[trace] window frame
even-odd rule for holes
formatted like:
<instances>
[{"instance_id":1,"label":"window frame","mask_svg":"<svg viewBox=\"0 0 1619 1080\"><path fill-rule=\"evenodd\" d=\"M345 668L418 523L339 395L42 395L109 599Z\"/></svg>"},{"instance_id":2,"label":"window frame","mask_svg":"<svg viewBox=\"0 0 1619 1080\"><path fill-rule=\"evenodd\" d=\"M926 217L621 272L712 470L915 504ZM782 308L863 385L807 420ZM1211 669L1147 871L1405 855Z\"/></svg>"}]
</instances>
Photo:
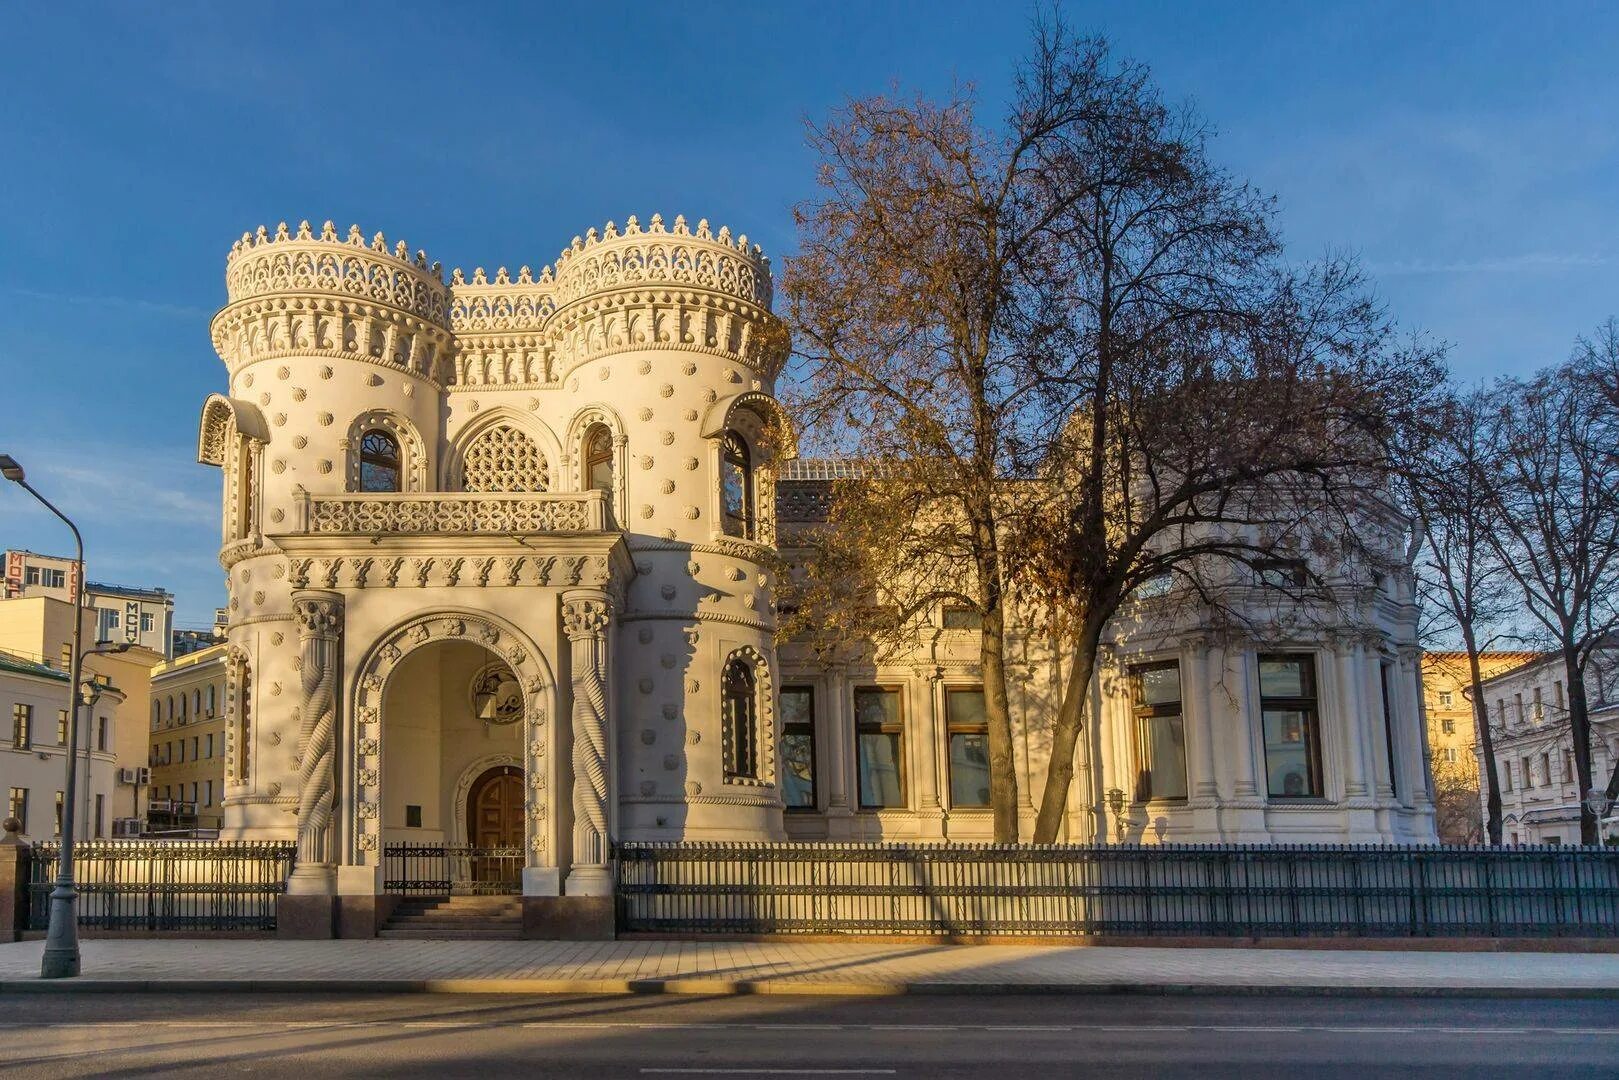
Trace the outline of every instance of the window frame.
<instances>
[{"instance_id":1,"label":"window frame","mask_svg":"<svg viewBox=\"0 0 1619 1080\"><path fill-rule=\"evenodd\" d=\"M358 491L364 493L398 493L404 491L404 458L402 445L397 436L382 427L370 426L363 430L359 436L358 455ZM392 486L378 486L367 478L379 474L386 477L391 469ZM371 445L373 439L386 442L392 449L391 459L382 450Z\"/></svg>"},{"instance_id":2,"label":"window frame","mask_svg":"<svg viewBox=\"0 0 1619 1080\"><path fill-rule=\"evenodd\" d=\"M889 684L873 683L852 687L850 702L854 731L855 778L856 799L859 810L864 812L905 811L910 807L909 769L906 724L907 715L905 690L903 686ZM896 759L900 800L895 804L869 804L865 801L860 768L860 744L862 733L898 735ZM858 703L861 695L868 693L893 694L898 704L898 720L887 720L875 726L862 723Z\"/></svg>"},{"instance_id":3,"label":"window frame","mask_svg":"<svg viewBox=\"0 0 1619 1080\"><path fill-rule=\"evenodd\" d=\"M733 655L727 661L721 673L722 773L725 784L759 783L762 757L759 745L759 681L753 665L745 657ZM732 682L740 677L740 688Z\"/></svg>"},{"instance_id":4,"label":"window frame","mask_svg":"<svg viewBox=\"0 0 1619 1080\"><path fill-rule=\"evenodd\" d=\"M1316 654L1308 652L1257 653L1255 672L1259 687L1260 733L1266 768L1266 799L1290 803L1326 801L1325 773L1319 674ZM1308 774L1313 790L1295 795L1273 793L1271 789L1270 742L1266 735L1265 715L1269 711L1301 713L1305 719L1306 736L1303 740ZM1287 695L1268 695L1264 694L1262 666L1266 663L1301 661L1308 676L1307 694L1297 696Z\"/></svg>"},{"instance_id":5,"label":"window frame","mask_svg":"<svg viewBox=\"0 0 1619 1080\"><path fill-rule=\"evenodd\" d=\"M27 750L33 747L33 707L32 703L13 702L12 748L18 750Z\"/></svg>"},{"instance_id":6,"label":"window frame","mask_svg":"<svg viewBox=\"0 0 1619 1080\"><path fill-rule=\"evenodd\" d=\"M727 429L721 440L719 491L722 529L725 534L752 541L757 539L757 516L755 484L751 449L741 434L733 429ZM740 472L741 505L740 513L733 513L728 497L729 470L734 468Z\"/></svg>"},{"instance_id":7,"label":"window frame","mask_svg":"<svg viewBox=\"0 0 1619 1080\"><path fill-rule=\"evenodd\" d=\"M782 783L784 812L791 813L813 813L818 811L820 790L818 780L818 749L816 743L816 728L817 720L815 694L815 686L807 684L782 686L779 696L783 700L790 694L804 694L809 702L807 721L788 721L785 703L780 706L783 743L791 735L796 735L805 739L809 752L809 800L807 804L788 803L786 799L786 784ZM788 775L790 758L783 746L782 756L782 773L784 778Z\"/></svg>"},{"instance_id":8,"label":"window frame","mask_svg":"<svg viewBox=\"0 0 1619 1080\"><path fill-rule=\"evenodd\" d=\"M993 809L993 790L988 791L984 803L956 802L953 743L954 737L958 734L968 735L978 734L983 736L986 758L986 773L989 773L988 752L989 726L987 712L987 699L981 711L982 720L974 723L953 719L950 706L952 695L977 694L982 698L986 697L982 684L962 684L944 686L944 709L946 780L946 792L949 809L979 810L986 811Z\"/></svg>"},{"instance_id":9,"label":"window frame","mask_svg":"<svg viewBox=\"0 0 1619 1080\"><path fill-rule=\"evenodd\" d=\"M598 422L590 425L585 431L581 452L583 466L581 477L583 491L602 491L612 497L616 489L617 473L616 452L614 434L606 424ZM594 474L598 465L606 465L605 486L601 486L597 481Z\"/></svg>"},{"instance_id":10,"label":"window frame","mask_svg":"<svg viewBox=\"0 0 1619 1080\"><path fill-rule=\"evenodd\" d=\"M1187 756L1184 672L1177 657L1129 665L1128 671L1131 699L1132 732L1136 776L1132 800L1138 804L1157 803L1185 804L1189 801L1191 788ZM1180 755L1182 787L1185 793L1180 795L1157 795L1152 793L1149 773L1143 766L1150 759L1146 749L1150 722L1157 719L1179 719L1181 726ZM1180 695L1175 701L1148 704L1143 701L1143 675L1149 672L1172 669L1176 669Z\"/></svg>"}]
</instances>

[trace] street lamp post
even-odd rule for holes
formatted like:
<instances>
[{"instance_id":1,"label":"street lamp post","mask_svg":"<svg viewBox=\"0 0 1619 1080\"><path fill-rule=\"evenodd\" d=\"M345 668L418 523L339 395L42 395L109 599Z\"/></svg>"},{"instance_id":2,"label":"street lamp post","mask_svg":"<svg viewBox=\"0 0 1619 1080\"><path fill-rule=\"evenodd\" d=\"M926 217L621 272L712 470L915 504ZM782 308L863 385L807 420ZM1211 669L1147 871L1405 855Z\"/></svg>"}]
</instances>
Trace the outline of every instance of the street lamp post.
<instances>
[{"instance_id":1,"label":"street lamp post","mask_svg":"<svg viewBox=\"0 0 1619 1080\"><path fill-rule=\"evenodd\" d=\"M73 589L73 618L69 678L70 696L69 752L65 755L67 764L64 793L58 875L49 899L49 923L41 967L41 978L59 978L79 975L81 959L77 928L77 893L74 887L74 867L73 858L78 744L80 731L80 687L82 679L82 636L84 565L82 536L73 522L27 482L23 467L10 455L0 455L0 476L19 485L67 525L73 535L76 547L75 562L78 576Z\"/></svg>"}]
</instances>

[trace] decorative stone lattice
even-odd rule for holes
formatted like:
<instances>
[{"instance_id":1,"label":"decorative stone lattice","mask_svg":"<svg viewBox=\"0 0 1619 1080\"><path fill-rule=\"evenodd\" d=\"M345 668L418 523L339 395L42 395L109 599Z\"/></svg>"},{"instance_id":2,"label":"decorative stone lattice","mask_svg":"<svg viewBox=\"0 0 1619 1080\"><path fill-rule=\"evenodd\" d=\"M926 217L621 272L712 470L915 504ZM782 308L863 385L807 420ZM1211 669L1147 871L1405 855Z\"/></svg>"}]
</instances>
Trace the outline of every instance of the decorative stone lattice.
<instances>
[{"instance_id":1,"label":"decorative stone lattice","mask_svg":"<svg viewBox=\"0 0 1619 1080\"><path fill-rule=\"evenodd\" d=\"M550 469L544 454L528 435L509 425L500 424L482 432L465 451L462 488L468 492L545 492L550 488Z\"/></svg>"}]
</instances>

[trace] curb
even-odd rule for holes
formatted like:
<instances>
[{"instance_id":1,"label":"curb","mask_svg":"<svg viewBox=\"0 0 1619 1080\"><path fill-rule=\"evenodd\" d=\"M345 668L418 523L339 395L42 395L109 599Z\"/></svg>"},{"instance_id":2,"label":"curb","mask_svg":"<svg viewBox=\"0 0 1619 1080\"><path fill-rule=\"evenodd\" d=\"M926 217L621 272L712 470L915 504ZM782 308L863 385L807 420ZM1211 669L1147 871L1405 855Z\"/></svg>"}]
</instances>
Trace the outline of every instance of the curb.
<instances>
[{"instance_id":1,"label":"curb","mask_svg":"<svg viewBox=\"0 0 1619 1080\"><path fill-rule=\"evenodd\" d=\"M849 997L909 996L1106 995L1159 996L1262 996L1454 998L1619 999L1619 987L1536 987L1429 985L1296 985L1184 983L1026 983L926 982L920 983L744 981L708 979L586 980L537 979L284 979L180 980L88 979L81 976L70 980L0 980L0 994L175 993L312 993L562 995L826 996Z\"/></svg>"}]
</instances>

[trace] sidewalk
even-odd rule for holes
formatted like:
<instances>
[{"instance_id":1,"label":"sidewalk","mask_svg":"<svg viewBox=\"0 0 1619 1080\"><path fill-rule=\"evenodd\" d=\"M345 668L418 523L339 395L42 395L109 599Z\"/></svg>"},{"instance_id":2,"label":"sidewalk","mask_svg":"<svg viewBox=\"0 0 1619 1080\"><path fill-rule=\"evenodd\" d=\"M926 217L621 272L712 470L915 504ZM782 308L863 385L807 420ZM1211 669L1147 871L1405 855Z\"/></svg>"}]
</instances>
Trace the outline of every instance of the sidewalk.
<instances>
[{"instance_id":1,"label":"sidewalk","mask_svg":"<svg viewBox=\"0 0 1619 1080\"><path fill-rule=\"evenodd\" d=\"M0 945L0 992L336 991L494 993L643 993L876 995L914 993L1269 993L1619 997L1619 954L1481 953L1120 947L972 946L805 942L643 941L591 942L483 941L94 939L83 941L83 976L46 982L38 978L42 940Z\"/></svg>"}]
</instances>

